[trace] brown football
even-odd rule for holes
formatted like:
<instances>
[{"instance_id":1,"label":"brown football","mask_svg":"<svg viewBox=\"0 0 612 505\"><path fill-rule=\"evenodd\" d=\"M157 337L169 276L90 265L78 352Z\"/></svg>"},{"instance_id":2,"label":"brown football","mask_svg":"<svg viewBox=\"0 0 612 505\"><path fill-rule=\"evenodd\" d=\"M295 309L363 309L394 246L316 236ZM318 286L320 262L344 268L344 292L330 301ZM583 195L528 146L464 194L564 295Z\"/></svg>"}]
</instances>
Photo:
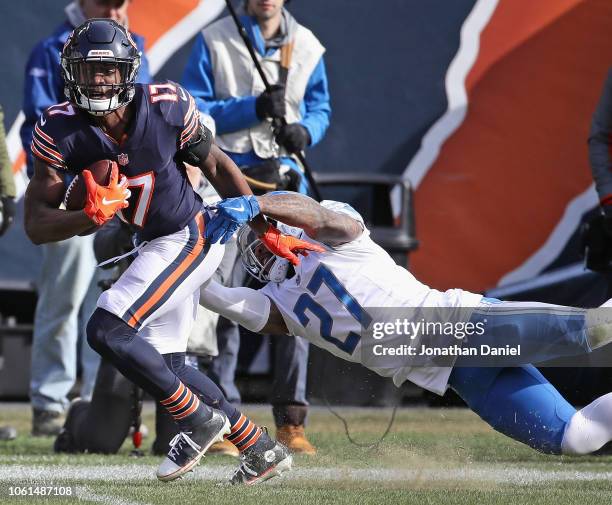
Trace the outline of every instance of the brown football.
<instances>
[{"instance_id":1,"label":"brown football","mask_svg":"<svg viewBox=\"0 0 612 505\"><path fill-rule=\"evenodd\" d=\"M64 204L67 210L80 210L84 208L86 200L86 188L84 179L81 175L77 175L70 184L64 196ZM105 186L109 184L112 166L117 163L110 160L101 160L93 163L87 168L92 174L95 181L99 184Z\"/></svg>"}]
</instances>

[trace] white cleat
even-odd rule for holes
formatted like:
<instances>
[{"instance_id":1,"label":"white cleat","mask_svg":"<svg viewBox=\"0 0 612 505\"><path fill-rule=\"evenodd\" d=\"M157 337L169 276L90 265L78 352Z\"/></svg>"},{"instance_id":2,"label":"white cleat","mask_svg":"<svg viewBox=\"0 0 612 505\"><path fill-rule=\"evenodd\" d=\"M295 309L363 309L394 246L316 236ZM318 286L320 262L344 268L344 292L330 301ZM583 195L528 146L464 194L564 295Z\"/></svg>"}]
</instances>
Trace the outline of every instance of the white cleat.
<instances>
[{"instance_id":1,"label":"white cleat","mask_svg":"<svg viewBox=\"0 0 612 505\"><path fill-rule=\"evenodd\" d=\"M291 470L293 461L292 456L287 448L282 444L273 440L264 432L259 440L251 447L245 450L241 456L241 463L230 480L230 483L234 485L254 485L260 483Z\"/></svg>"},{"instance_id":2,"label":"white cleat","mask_svg":"<svg viewBox=\"0 0 612 505\"><path fill-rule=\"evenodd\" d=\"M220 411L213 408L213 415L211 419L194 428L191 432L180 432L170 442L171 448L167 456L160 465L157 471L157 478L162 481L171 481L179 478L194 469L208 449L213 443L222 441L225 435L230 433L230 423L226 415Z\"/></svg>"}]
</instances>

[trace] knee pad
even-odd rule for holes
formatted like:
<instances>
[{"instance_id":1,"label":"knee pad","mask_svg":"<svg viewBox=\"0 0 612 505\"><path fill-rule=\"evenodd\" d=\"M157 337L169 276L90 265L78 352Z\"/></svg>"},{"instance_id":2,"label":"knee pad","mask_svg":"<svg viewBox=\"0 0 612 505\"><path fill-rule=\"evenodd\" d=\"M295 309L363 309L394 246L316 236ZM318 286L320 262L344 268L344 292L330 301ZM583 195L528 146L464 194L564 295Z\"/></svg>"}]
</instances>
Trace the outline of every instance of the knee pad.
<instances>
[{"instance_id":1,"label":"knee pad","mask_svg":"<svg viewBox=\"0 0 612 505\"><path fill-rule=\"evenodd\" d=\"M105 337L106 333L104 324L106 319L104 315L105 311L97 307L89 320L86 327L87 341L91 348L100 354L103 354L105 349L107 346Z\"/></svg>"},{"instance_id":2,"label":"knee pad","mask_svg":"<svg viewBox=\"0 0 612 505\"><path fill-rule=\"evenodd\" d=\"M86 330L88 344L98 353L106 357L111 350L117 350L117 342L121 340L127 340L137 332L121 319L115 315L101 308L97 308L89 319Z\"/></svg>"}]
</instances>

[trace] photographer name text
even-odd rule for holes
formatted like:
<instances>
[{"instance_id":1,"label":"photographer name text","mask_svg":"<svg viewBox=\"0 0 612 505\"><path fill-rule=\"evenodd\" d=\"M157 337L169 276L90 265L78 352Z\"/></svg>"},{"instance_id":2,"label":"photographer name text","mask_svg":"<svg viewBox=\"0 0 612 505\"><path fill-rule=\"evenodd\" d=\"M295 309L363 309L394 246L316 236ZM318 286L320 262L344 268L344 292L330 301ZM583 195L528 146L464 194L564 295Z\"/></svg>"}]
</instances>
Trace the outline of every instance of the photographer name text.
<instances>
[{"instance_id":1,"label":"photographer name text","mask_svg":"<svg viewBox=\"0 0 612 505\"><path fill-rule=\"evenodd\" d=\"M379 356L521 356L521 345L511 346L507 345L498 347L491 346L483 344L477 347L463 347L458 345L454 345L446 347L429 347L422 344L419 348L408 345L390 346L388 347L382 344L373 345L372 351L374 355Z\"/></svg>"}]
</instances>

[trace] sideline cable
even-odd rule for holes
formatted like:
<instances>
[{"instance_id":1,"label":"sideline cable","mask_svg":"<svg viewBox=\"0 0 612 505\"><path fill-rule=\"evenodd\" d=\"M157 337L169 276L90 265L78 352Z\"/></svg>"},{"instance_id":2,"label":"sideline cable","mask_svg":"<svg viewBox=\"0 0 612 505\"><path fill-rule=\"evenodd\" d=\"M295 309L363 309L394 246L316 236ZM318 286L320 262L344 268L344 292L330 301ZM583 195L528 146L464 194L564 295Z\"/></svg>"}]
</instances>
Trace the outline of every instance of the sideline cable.
<instances>
[{"instance_id":1,"label":"sideline cable","mask_svg":"<svg viewBox=\"0 0 612 505\"><path fill-rule=\"evenodd\" d=\"M348 423L344 417L334 410L328 400L325 388L323 386L323 396L326 406L331 413L343 423L346 436L350 443L360 448L371 450L376 449L384 440L390 432L395 420L396 414L401 402L401 397L399 397L392 411L390 419L386 429L379 439L375 442L370 444L361 443L354 440L350 433Z\"/></svg>"}]
</instances>

